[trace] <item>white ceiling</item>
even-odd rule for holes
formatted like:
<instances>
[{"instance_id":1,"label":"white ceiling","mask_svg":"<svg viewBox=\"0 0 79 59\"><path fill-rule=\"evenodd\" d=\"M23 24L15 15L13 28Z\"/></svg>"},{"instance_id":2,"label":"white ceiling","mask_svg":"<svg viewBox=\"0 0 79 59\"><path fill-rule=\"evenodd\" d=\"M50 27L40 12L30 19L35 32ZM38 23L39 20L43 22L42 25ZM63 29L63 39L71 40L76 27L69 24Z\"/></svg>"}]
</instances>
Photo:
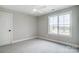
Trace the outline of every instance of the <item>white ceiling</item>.
<instances>
[{"instance_id":1,"label":"white ceiling","mask_svg":"<svg viewBox=\"0 0 79 59\"><path fill-rule=\"evenodd\" d=\"M71 5L1 5L0 7L3 8L12 10L21 12L26 13L30 15L37 16L43 15L51 12L55 12L54 11L66 8L73 6ZM35 9L34 11L32 10ZM54 9L54 10L53 11L53 9Z\"/></svg>"}]
</instances>

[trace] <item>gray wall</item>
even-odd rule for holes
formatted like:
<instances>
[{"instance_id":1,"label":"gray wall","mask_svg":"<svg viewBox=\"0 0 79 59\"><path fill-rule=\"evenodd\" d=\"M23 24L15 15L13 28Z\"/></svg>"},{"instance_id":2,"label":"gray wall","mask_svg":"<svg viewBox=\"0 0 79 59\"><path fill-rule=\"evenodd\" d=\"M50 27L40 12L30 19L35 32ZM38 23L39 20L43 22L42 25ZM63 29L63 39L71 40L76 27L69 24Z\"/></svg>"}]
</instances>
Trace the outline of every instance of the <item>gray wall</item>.
<instances>
[{"instance_id":1,"label":"gray wall","mask_svg":"<svg viewBox=\"0 0 79 59\"><path fill-rule=\"evenodd\" d=\"M13 37L14 35L14 40L26 39L32 37L36 36L37 32L37 21L36 17L26 15L19 13L14 13L13 20L14 27L13 25L14 29L14 33Z\"/></svg>"},{"instance_id":2,"label":"gray wall","mask_svg":"<svg viewBox=\"0 0 79 59\"><path fill-rule=\"evenodd\" d=\"M34 37L37 35L37 17L33 16L23 13L16 11L6 9L2 8L0 8L0 11L3 11L13 14L13 41L25 39L29 38Z\"/></svg>"},{"instance_id":3,"label":"gray wall","mask_svg":"<svg viewBox=\"0 0 79 59\"><path fill-rule=\"evenodd\" d=\"M72 6L74 7L64 9L62 10L56 11L50 14L45 15L41 16L38 17L38 36L40 37L44 37L49 39L50 40L54 40L64 42L75 44L79 45L79 6ZM52 14L55 14L56 12L56 14L64 12L66 12L67 11L72 11L72 37L63 36L59 36L51 34L48 34L48 16Z\"/></svg>"}]
</instances>

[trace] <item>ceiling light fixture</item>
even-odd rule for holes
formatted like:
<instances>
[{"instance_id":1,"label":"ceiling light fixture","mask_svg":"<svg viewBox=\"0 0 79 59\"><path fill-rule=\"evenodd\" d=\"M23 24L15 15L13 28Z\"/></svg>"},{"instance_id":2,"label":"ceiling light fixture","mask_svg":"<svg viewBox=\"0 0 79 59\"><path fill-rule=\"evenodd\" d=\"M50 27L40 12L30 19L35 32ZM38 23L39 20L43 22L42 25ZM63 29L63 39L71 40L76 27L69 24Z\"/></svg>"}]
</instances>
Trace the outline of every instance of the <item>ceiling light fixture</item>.
<instances>
[{"instance_id":1,"label":"ceiling light fixture","mask_svg":"<svg viewBox=\"0 0 79 59\"><path fill-rule=\"evenodd\" d=\"M33 9L34 13L35 12L39 11L37 9Z\"/></svg>"},{"instance_id":2,"label":"ceiling light fixture","mask_svg":"<svg viewBox=\"0 0 79 59\"><path fill-rule=\"evenodd\" d=\"M43 12L37 9L33 9L33 12L36 13L41 13Z\"/></svg>"}]
</instances>

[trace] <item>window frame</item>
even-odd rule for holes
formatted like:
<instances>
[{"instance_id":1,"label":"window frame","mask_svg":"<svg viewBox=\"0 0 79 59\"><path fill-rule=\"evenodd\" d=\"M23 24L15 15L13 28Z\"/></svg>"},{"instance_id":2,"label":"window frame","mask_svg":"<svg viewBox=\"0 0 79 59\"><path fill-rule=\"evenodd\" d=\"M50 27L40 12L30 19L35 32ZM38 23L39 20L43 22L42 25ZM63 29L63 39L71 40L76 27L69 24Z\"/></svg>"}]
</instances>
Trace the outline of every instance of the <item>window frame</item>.
<instances>
[{"instance_id":1,"label":"window frame","mask_svg":"<svg viewBox=\"0 0 79 59\"><path fill-rule=\"evenodd\" d=\"M65 36L69 37L67 36L71 37L72 37L72 11L67 11L67 12L55 13L48 16L48 34L55 35ZM61 15L65 15L66 14L70 14L70 35L60 34L59 33L59 24L58 25L57 29L58 27L58 32L56 33L50 33L50 29L49 18L53 16L57 16L58 22L59 23L59 16Z\"/></svg>"},{"instance_id":2,"label":"window frame","mask_svg":"<svg viewBox=\"0 0 79 59\"><path fill-rule=\"evenodd\" d=\"M58 35L58 32L57 34L55 33L50 33L50 31L49 27L50 29L49 18L53 16L59 16L56 14L52 14L54 15L48 16L48 34L51 34ZM57 18L58 20L58 17Z\"/></svg>"}]
</instances>

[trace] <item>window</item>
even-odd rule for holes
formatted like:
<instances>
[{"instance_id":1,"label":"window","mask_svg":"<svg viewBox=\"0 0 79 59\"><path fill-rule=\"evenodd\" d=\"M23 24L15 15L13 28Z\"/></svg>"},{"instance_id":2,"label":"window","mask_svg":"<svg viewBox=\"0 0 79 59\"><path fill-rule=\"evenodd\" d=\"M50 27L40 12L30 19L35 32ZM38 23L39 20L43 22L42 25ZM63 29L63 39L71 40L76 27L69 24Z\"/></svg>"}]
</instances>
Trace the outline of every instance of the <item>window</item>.
<instances>
[{"instance_id":1,"label":"window","mask_svg":"<svg viewBox=\"0 0 79 59\"><path fill-rule=\"evenodd\" d=\"M58 27L57 20L58 22L57 17L58 16L52 16L54 17L50 17L50 22L49 20L50 28L50 33L57 33L57 25Z\"/></svg>"},{"instance_id":2,"label":"window","mask_svg":"<svg viewBox=\"0 0 79 59\"><path fill-rule=\"evenodd\" d=\"M67 14L56 15L50 16L49 19L49 33L57 34L64 35L70 35L71 31L70 33L71 29L70 31L71 26L70 22L71 18L70 19L71 14L69 13L65 13Z\"/></svg>"}]
</instances>

